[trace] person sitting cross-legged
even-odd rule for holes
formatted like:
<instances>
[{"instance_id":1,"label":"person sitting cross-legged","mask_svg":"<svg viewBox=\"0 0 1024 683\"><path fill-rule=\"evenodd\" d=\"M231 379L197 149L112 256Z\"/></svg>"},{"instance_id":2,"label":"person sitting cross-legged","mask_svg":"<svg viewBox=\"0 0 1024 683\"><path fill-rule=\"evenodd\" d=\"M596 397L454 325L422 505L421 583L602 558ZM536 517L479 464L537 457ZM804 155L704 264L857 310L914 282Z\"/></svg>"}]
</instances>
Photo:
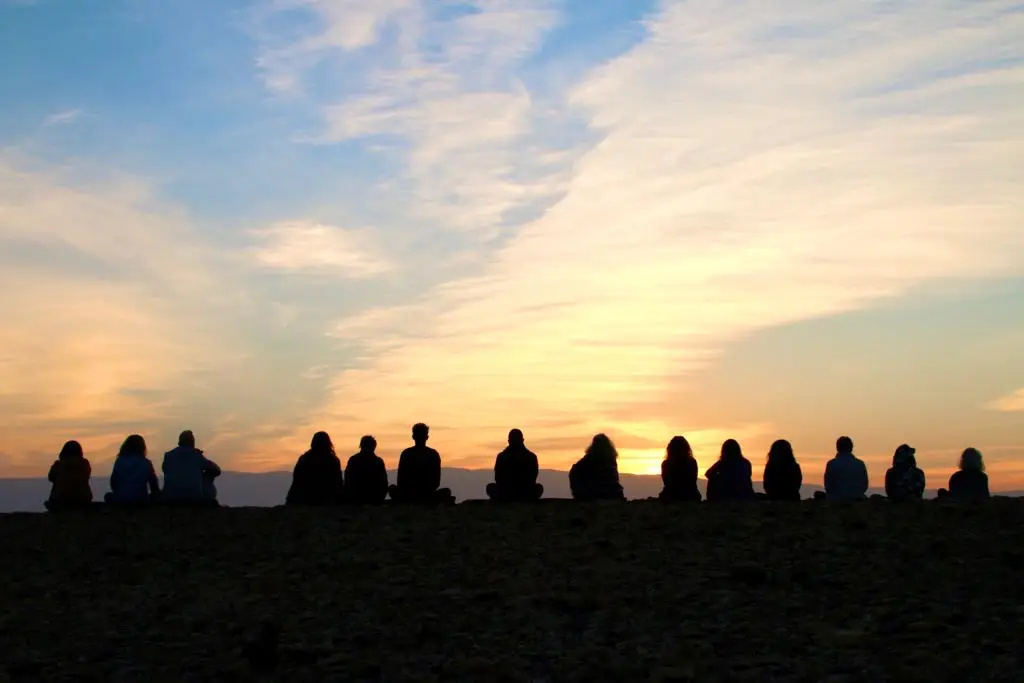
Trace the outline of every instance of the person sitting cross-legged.
<instances>
[{"instance_id":1,"label":"person sitting cross-legged","mask_svg":"<svg viewBox=\"0 0 1024 683\"><path fill-rule=\"evenodd\" d=\"M110 492L105 495L105 500L108 504L133 506L145 504L157 499L160 494L159 481L152 463L147 456L147 444L141 435L136 434L128 437L123 443L115 460L110 479Z\"/></svg>"},{"instance_id":2,"label":"person sitting cross-legged","mask_svg":"<svg viewBox=\"0 0 1024 683\"><path fill-rule=\"evenodd\" d=\"M346 502L352 504L382 504L388 495L388 475L384 461L375 453L377 442L373 436L367 435L361 438L359 446L360 450L349 458L344 473Z\"/></svg>"},{"instance_id":3,"label":"person sitting cross-legged","mask_svg":"<svg viewBox=\"0 0 1024 683\"><path fill-rule=\"evenodd\" d=\"M661 475L663 483L663 489L658 497L662 500L672 502L701 502L702 496L697 485L699 466L692 453L692 448L684 436L674 436L667 445L666 456L661 465Z\"/></svg>"},{"instance_id":4,"label":"person sitting cross-legged","mask_svg":"<svg viewBox=\"0 0 1024 683\"><path fill-rule=\"evenodd\" d=\"M413 446L406 449L401 453L395 484L389 488L389 494L392 501L399 503L439 503L450 504L456 501L448 488L440 488L441 472L441 460L439 452L425 445L429 438L429 426L418 422L412 429Z\"/></svg>"},{"instance_id":5,"label":"person sitting cross-legged","mask_svg":"<svg viewBox=\"0 0 1024 683\"><path fill-rule=\"evenodd\" d=\"M537 482L539 467L537 456L525 446L524 435L520 429L512 429L508 435L508 445L496 458L494 469L495 481L487 485L486 489L488 497L493 500L503 502L534 501L540 499L543 494L543 486Z\"/></svg>"},{"instance_id":6,"label":"person sitting cross-legged","mask_svg":"<svg viewBox=\"0 0 1024 683\"><path fill-rule=\"evenodd\" d=\"M48 479L52 484L51 493L45 504L46 509L53 511L83 508L92 504L93 496L90 484L91 465L84 455L82 447L78 441L68 441L63 447L58 457L49 470Z\"/></svg>"},{"instance_id":7,"label":"person sitting cross-legged","mask_svg":"<svg viewBox=\"0 0 1024 683\"><path fill-rule=\"evenodd\" d=\"M926 484L925 473L916 465L915 449L904 443L898 447L894 454L892 466L886 473L885 480L886 497L893 501L920 500L923 496Z\"/></svg>"},{"instance_id":8,"label":"person sitting cross-legged","mask_svg":"<svg viewBox=\"0 0 1024 683\"><path fill-rule=\"evenodd\" d=\"M162 465L164 477L164 486L160 503L217 506L216 489L213 480L222 474L220 467L205 456L204 452L196 447L195 437L192 431L186 430L181 433L178 440L178 446L165 454Z\"/></svg>"},{"instance_id":9,"label":"person sitting cross-legged","mask_svg":"<svg viewBox=\"0 0 1024 683\"><path fill-rule=\"evenodd\" d=\"M569 482L573 499L585 502L603 500L625 500L624 492L619 480L617 465L617 451L611 440L604 434L597 434L593 438L583 457L572 466L569 473Z\"/></svg>"},{"instance_id":10,"label":"person sitting cross-legged","mask_svg":"<svg viewBox=\"0 0 1024 683\"><path fill-rule=\"evenodd\" d=\"M298 459L293 471L293 479L286 496L286 505L336 505L343 502L344 492L343 472L330 437L326 432L316 432L312 439L310 449Z\"/></svg>"}]
</instances>

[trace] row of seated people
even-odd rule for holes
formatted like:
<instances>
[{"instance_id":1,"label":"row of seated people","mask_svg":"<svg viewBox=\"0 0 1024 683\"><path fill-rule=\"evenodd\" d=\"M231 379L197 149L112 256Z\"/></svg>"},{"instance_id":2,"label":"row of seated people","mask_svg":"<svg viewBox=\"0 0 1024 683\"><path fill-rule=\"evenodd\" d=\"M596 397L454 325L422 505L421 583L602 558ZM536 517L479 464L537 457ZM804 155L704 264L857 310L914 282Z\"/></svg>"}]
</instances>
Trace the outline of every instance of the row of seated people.
<instances>
[{"instance_id":1,"label":"row of seated people","mask_svg":"<svg viewBox=\"0 0 1024 683\"><path fill-rule=\"evenodd\" d=\"M359 452L349 458L344 470L327 432L315 433L309 450L298 459L286 500L287 505L378 504L389 498L395 502L448 504L456 500L449 489L441 488L441 460L439 452L427 446L429 427L418 423L412 430L414 445L401 453L396 484L390 486L384 461L376 453L376 439L364 435ZM116 459L105 501L114 504L138 504L156 500L167 503L216 504L214 480L222 471L196 447L193 432L182 432L178 447L165 454L163 462L164 486L162 491L143 438L135 434L125 441ZM729 439L722 446L719 459L706 473L708 501L746 500L761 497L773 500L800 500L803 475L789 441L777 440L769 451L763 475L764 494L754 493L751 462L743 455L739 442ZM508 437L508 446L495 458L495 481L487 486L488 497L498 502L530 501L542 498L537 455L527 448L522 431L513 428ZM626 500L617 469L618 453L607 435L598 434L568 474L574 500ZM78 442L68 442L48 475L53 486L47 508L70 507L91 502L90 467ZM868 493L867 465L853 454L853 440L844 436L837 441L837 455L826 465L822 498L839 501L864 499ZM659 498L666 501L702 501L698 483L698 464L685 437L677 436L670 440L661 469L663 488ZM898 447L884 479L887 498L900 501L923 498L926 477L916 463L915 449L905 444ZM976 448L964 450L958 471L951 476L948 489L940 489L939 496L961 499L980 499L990 497L982 456Z\"/></svg>"}]
</instances>

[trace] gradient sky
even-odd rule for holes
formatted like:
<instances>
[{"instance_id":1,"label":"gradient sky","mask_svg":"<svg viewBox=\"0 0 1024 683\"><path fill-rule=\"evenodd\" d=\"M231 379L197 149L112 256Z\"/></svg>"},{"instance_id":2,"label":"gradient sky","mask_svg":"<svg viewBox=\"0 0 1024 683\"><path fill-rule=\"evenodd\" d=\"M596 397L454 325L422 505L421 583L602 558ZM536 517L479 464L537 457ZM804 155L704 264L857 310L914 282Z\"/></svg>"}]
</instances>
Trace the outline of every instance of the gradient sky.
<instances>
[{"instance_id":1,"label":"gradient sky","mask_svg":"<svg viewBox=\"0 0 1024 683\"><path fill-rule=\"evenodd\" d=\"M999 0L690 0L683 2L644 0L230 0L0 0L0 476L42 475L65 439L79 438L98 471L107 468L125 434L140 431L157 457L186 426L225 468L252 471L289 468L317 429L327 429L344 455L368 432L392 466L415 420L432 424L432 442L451 466L490 467L509 427L520 426L545 467L566 468L599 430L619 445L623 472L655 472L671 435L687 434L703 467L710 465L723 438L737 437L758 471L773 438L790 438L809 480L817 483L838 434L851 434L876 486L899 443L915 444L932 488L943 483L966 445L983 450L996 489L1024 488L1024 3Z\"/></svg>"}]
</instances>

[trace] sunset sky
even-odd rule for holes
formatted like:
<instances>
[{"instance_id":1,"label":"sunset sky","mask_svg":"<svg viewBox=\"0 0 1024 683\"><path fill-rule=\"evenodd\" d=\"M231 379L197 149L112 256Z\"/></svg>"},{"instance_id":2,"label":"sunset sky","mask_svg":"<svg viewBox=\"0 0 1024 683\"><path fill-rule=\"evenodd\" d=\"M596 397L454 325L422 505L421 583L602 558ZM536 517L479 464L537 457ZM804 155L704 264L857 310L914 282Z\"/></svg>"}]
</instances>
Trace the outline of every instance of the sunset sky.
<instances>
[{"instance_id":1,"label":"sunset sky","mask_svg":"<svg viewBox=\"0 0 1024 683\"><path fill-rule=\"evenodd\" d=\"M567 469L598 430L613 437L623 472L656 472L670 436L688 435L704 471L726 437L737 437L759 473L773 439L790 438L809 482L818 483L837 436L851 434L878 487L897 444L914 444L931 488L944 484L964 446L981 448L995 489L1024 488L1024 5L1006 0L685 0L254 0L0 0L0 470L0 476L43 475L65 439L79 438L98 473L106 471L124 435L142 432L155 459L188 427L222 468L251 471L289 469L317 429L329 430L341 456L353 453L360 434L373 433L391 467L416 420L429 425L446 465L489 468L510 427L521 427L544 468Z\"/></svg>"}]
</instances>

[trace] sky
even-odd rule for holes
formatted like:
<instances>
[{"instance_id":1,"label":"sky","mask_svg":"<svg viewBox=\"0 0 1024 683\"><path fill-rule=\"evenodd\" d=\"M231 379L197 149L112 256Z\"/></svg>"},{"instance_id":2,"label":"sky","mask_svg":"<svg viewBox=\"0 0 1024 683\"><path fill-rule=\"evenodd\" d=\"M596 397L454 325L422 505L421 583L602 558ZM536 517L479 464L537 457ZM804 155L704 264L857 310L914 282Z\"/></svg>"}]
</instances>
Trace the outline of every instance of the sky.
<instances>
[{"instance_id":1,"label":"sky","mask_svg":"<svg viewBox=\"0 0 1024 683\"><path fill-rule=\"evenodd\" d=\"M932 488L945 483L965 446L981 448L995 489L1024 489L1024 4L1004 0L631 0L176 0L0 0L0 435L0 476L43 475L65 439L80 439L97 471L107 470L123 437L139 431L156 459L188 427L222 468L245 471L288 470L318 429L329 431L341 456L354 452L361 434L375 434L391 467L417 421L426 422L447 466L489 468L510 427L521 427L544 468L567 469L598 431L612 436L623 472L654 473L673 434L688 436L703 469L711 465L724 438L738 438L758 473L774 438L790 439L809 482L818 482L838 435L850 434L877 487L898 444L914 445Z\"/></svg>"}]
</instances>

